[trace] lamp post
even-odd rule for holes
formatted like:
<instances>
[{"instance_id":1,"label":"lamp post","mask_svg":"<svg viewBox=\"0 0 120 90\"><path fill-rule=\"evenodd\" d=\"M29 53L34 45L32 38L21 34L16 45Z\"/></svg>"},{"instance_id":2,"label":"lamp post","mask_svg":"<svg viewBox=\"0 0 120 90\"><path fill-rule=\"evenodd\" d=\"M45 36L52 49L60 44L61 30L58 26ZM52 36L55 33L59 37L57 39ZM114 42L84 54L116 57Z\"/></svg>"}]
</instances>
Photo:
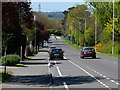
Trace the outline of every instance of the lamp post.
<instances>
[{"instance_id":1,"label":"lamp post","mask_svg":"<svg viewBox=\"0 0 120 90\"><path fill-rule=\"evenodd\" d=\"M112 35L113 33L112 38L112 54L114 54L114 0L113 1L113 29L112 33L113 31Z\"/></svg>"},{"instance_id":2,"label":"lamp post","mask_svg":"<svg viewBox=\"0 0 120 90\"><path fill-rule=\"evenodd\" d=\"M75 31L75 44L76 42L76 35L77 37L76 32L76 28ZM73 19L72 23L75 28L74 23L75 21Z\"/></svg>"},{"instance_id":3,"label":"lamp post","mask_svg":"<svg viewBox=\"0 0 120 90\"><path fill-rule=\"evenodd\" d=\"M78 38L79 36L78 40L79 44L80 43L80 39L79 41L80 35L80 27L81 21L80 23L81 18L79 17L76 18L79 19L78 25L79 23L79 27L78 30L79 28L78 33ZM80 48L80 44L79 45Z\"/></svg>"},{"instance_id":4,"label":"lamp post","mask_svg":"<svg viewBox=\"0 0 120 90\"><path fill-rule=\"evenodd\" d=\"M84 35L85 33L86 28L87 29L86 21L87 17L86 19L86 13L83 14L85 14L85 26ZM84 38L84 48L86 46L85 37ZM87 10L85 10L85 12L89 11Z\"/></svg>"},{"instance_id":5,"label":"lamp post","mask_svg":"<svg viewBox=\"0 0 120 90\"><path fill-rule=\"evenodd\" d=\"M35 28L35 43L34 52L37 53L36 48L37 48L36 45L36 26ZM34 21L36 21L36 16L34 14Z\"/></svg>"}]
</instances>

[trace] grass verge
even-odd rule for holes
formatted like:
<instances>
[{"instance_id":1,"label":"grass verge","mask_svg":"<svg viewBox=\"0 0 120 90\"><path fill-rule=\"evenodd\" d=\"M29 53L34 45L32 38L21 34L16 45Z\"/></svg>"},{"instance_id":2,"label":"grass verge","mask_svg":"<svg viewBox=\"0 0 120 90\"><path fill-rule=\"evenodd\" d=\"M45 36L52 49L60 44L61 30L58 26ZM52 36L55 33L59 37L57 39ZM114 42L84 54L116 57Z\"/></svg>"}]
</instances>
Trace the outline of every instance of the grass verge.
<instances>
[{"instance_id":1,"label":"grass verge","mask_svg":"<svg viewBox=\"0 0 120 90\"><path fill-rule=\"evenodd\" d=\"M118 54L104 53L98 52L96 53L102 55L103 55L116 57L120 58L120 55Z\"/></svg>"},{"instance_id":2,"label":"grass verge","mask_svg":"<svg viewBox=\"0 0 120 90\"><path fill-rule=\"evenodd\" d=\"M15 64L15 66L21 67L25 67L25 65L23 64Z\"/></svg>"},{"instance_id":3,"label":"grass verge","mask_svg":"<svg viewBox=\"0 0 120 90\"><path fill-rule=\"evenodd\" d=\"M81 48L83 47L80 47L76 44L72 44L71 41L67 40L62 36L61 38L71 46L76 49L79 50L83 49Z\"/></svg>"},{"instance_id":4,"label":"grass verge","mask_svg":"<svg viewBox=\"0 0 120 90\"><path fill-rule=\"evenodd\" d=\"M3 70L0 70L0 83L6 82L4 81L6 80L11 76L13 72L9 71L5 71L7 72L5 74Z\"/></svg>"},{"instance_id":5,"label":"grass verge","mask_svg":"<svg viewBox=\"0 0 120 90\"><path fill-rule=\"evenodd\" d=\"M76 49L79 50L83 49L82 48L82 47L77 46L79 45L73 44L70 42L72 41L66 40L62 35L61 38L71 46ZM97 54L103 55L116 57L120 58L120 55L118 54L105 53L97 52Z\"/></svg>"}]
</instances>

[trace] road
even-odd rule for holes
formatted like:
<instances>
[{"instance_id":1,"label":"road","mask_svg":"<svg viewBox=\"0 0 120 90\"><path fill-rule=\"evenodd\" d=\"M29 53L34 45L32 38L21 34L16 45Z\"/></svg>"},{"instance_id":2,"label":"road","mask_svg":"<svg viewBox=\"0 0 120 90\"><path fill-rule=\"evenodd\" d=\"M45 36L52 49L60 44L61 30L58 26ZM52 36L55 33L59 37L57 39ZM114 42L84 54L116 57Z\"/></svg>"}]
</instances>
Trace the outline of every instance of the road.
<instances>
[{"instance_id":1,"label":"road","mask_svg":"<svg viewBox=\"0 0 120 90\"><path fill-rule=\"evenodd\" d=\"M51 90L55 88L63 88L63 90L70 90L74 88L78 89L79 90L85 90L83 89L92 90L100 89L103 90L119 90L117 89L119 85L118 80L118 58L114 57L101 55L97 55L97 57L96 59L88 58L81 59L80 56L80 51L75 49L70 46L64 41L60 38L58 36L57 40L53 37L51 38L52 42L52 45L57 46L55 47L61 48L65 51L64 56L64 60L54 59L56 60L50 60L50 64L51 62L53 65L53 67L51 67L50 72L52 73L53 79L53 85L49 88L51 88Z\"/></svg>"}]
</instances>

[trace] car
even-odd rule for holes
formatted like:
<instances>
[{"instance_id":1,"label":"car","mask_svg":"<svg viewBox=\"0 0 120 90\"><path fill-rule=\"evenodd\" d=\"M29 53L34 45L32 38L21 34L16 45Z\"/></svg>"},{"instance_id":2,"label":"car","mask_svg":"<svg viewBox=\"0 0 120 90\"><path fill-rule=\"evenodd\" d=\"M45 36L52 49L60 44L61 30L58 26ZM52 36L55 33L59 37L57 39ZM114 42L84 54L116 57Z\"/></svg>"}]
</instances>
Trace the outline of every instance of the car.
<instances>
[{"instance_id":1,"label":"car","mask_svg":"<svg viewBox=\"0 0 120 90\"><path fill-rule=\"evenodd\" d=\"M52 40L48 40L48 43L52 43Z\"/></svg>"},{"instance_id":2,"label":"car","mask_svg":"<svg viewBox=\"0 0 120 90\"><path fill-rule=\"evenodd\" d=\"M49 53L50 60L52 60L54 58L61 58L62 61L64 55L64 51L60 48L52 48Z\"/></svg>"},{"instance_id":3,"label":"car","mask_svg":"<svg viewBox=\"0 0 120 90\"><path fill-rule=\"evenodd\" d=\"M80 56L81 58L88 57L96 58L96 53L94 48L90 47L83 47L80 53Z\"/></svg>"},{"instance_id":4,"label":"car","mask_svg":"<svg viewBox=\"0 0 120 90\"><path fill-rule=\"evenodd\" d=\"M48 52L49 52L53 49L57 47L53 46L50 46Z\"/></svg>"}]
</instances>

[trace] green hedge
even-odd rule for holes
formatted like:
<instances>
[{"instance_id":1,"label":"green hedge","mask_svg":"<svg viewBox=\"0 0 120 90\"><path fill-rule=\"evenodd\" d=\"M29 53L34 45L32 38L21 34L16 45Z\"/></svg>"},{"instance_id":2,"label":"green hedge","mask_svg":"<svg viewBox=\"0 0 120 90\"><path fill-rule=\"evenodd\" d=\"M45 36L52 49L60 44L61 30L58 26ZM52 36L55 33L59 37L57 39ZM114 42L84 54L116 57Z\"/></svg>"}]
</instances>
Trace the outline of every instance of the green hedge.
<instances>
[{"instance_id":1,"label":"green hedge","mask_svg":"<svg viewBox=\"0 0 120 90\"><path fill-rule=\"evenodd\" d=\"M6 65L11 65L9 66L14 65L20 62L20 56L18 55L12 54L8 54L10 55L6 55ZM1 58L1 65L5 65L4 64L5 57L3 55Z\"/></svg>"}]
</instances>

